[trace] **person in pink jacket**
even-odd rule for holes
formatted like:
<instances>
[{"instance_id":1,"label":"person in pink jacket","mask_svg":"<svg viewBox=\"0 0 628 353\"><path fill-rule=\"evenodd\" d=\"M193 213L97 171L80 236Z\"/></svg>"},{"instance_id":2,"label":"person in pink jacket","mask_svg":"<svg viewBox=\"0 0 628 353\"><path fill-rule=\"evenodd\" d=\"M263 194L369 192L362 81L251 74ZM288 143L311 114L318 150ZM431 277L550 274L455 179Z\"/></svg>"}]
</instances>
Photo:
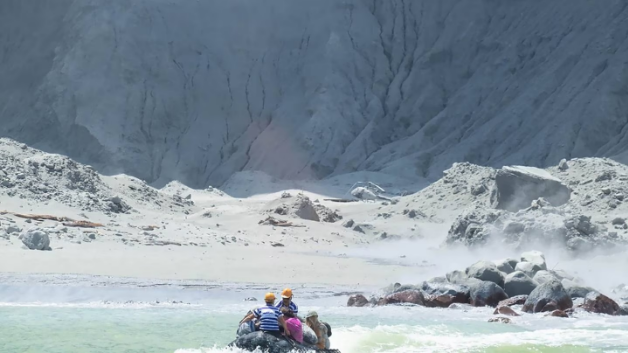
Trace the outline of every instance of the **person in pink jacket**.
<instances>
[{"instance_id":1,"label":"person in pink jacket","mask_svg":"<svg viewBox=\"0 0 628 353\"><path fill-rule=\"evenodd\" d=\"M281 312L285 319L285 324L287 328L290 332L290 337L299 343L303 344L303 330L301 321L298 319L290 309L286 307L282 307Z\"/></svg>"}]
</instances>

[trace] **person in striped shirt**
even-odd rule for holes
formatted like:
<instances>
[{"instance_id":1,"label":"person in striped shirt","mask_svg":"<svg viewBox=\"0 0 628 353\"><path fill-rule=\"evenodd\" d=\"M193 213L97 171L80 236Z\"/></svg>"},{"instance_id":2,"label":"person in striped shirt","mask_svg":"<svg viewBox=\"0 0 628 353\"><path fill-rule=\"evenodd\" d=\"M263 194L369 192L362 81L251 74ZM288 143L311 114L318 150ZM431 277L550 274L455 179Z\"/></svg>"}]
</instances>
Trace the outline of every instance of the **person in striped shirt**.
<instances>
[{"instance_id":1,"label":"person in striped shirt","mask_svg":"<svg viewBox=\"0 0 628 353\"><path fill-rule=\"evenodd\" d=\"M289 309L295 316L298 316L298 305L292 301L293 295L291 288L287 288L282 291L282 301L279 302L276 306L277 308L281 310L281 308L285 307Z\"/></svg>"},{"instance_id":2,"label":"person in striped shirt","mask_svg":"<svg viewBox=\"0 0 628 353\"><path fill-rule=\"evenodd\" d=\"M290 333L287 327L282 313L274 304L276 299L274 293L267 293L265 296L265 301L266 305L258 308L254 309L252 313L243 319L240 324L250 321L256 318L259 324L259 330L277 337L281 337L280 326L282 327L285 335L289 337Z\"/></svg>"}]
</instances>

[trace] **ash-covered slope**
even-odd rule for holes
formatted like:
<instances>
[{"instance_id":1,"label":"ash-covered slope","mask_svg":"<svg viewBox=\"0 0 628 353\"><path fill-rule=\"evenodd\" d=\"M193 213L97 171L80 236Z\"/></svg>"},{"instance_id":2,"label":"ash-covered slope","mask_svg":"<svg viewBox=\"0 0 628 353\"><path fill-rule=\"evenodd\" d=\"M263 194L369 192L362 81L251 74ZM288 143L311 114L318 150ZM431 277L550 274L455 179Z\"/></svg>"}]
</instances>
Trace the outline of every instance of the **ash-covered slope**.
<instances>
[{"instance_id":1,"label":"ash-covered slope","mask_svg":"<svg viewBox=\"0 0 628 353\"><path fill-rule=\"evenodd\" d=\"M35 1L7 0L0 2L0 134L46 150L66 154L106 172L123 172L160 184L175 178L191 186L219 185L237 170L260 170L281 178L316 178L357 170L377 170L402 176L435 178L453 162L463 160L482 165L517 164L543 166L557 163L562 158L589 156L617 156L626 160L628 151L628 11L626 1L559 0L550 2L510 1L343 1L275 0L269 1L81 0Z\"/></svg>"}]
</instances>

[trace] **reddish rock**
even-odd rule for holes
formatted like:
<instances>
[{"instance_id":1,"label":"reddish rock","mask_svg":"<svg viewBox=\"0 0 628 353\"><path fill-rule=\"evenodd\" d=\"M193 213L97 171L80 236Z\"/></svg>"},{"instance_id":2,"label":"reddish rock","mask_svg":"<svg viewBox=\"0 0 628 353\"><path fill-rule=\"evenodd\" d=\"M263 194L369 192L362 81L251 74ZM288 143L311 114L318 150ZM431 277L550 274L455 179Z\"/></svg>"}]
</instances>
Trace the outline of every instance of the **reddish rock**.
<instances>
[{"instance_id":1,"label":"reddish rock","mask_svg":"<svg viewBox=\"0 0 628 353\"><path fill-rule=\"evenodd\" d=\"M514 311L514 310L507 306L500 306L502 307L497 307L493 313L494 315L503 314L501 315L514 316L520 316L519 314Z\"/></svg>"},{"instance_id":2,"label":"reddish rock","mask_svg":"<svg viewBox=\"0 0 628 353\"><path fill-rule=\"evenodd\" d=\"M544 305L536 307L534 312L552 312L556 310L560 310L559 307L558 303L556 301L552 300L553 301L550 301Z\"/></svg>"},{"instance_id":3,"label":"reddish rock","mask_svg":"<svg viewBox=\"0 0 628 353\"><path fill-rule=\"evenodd\" d=\"M420 290L404 290L406 291L397 292L380 299L377 303L377 305L383 305L403 303L408 303L420 305L425 305L425 297Z\"/></svg>"},{"instance_id":4,"label":"reddish rock","mask_svg":"<svg viewBox=\"0 0 628 353\"><path fill-rule=\"evenodd\" d=\"M592 292L587 295L583 304L580 305L580 307L589 312L596 313L611 315L620 315L620 308L618 304L613 300L606 296L600 293Z\"/></svg>"},{"instance_id":5,"label":"reddish rock","mask_svg":"<svg viewBox=\"0 0 628 353\"><path fill-rule=\"evenodd\" d=\"M509 318L503 317L496 317L489 319L488 322L498 322L507 324L512 322L511 321Z\"/></svg>"},{"instance_id":6,"label":"reddish rock","mask_svg":"<svg viewBox=\"0 0 628 353\"><path fill-rule=\"evenodd\" d=\"M364 295L358 294L357 295L353 295L348 299L347 306L352 307L362 307L368 304L369 304L369 302L367 298Z\"/></svg>"},{"instance_id":7,"label":"reddish rock","mask_svg":"<svg viewBox=\"0 0 628 353\"><path fill-rule=\"evenodd\" d=\"M498 303L498 307L503 306L523 305L529 296L525 295L518 295L507 299L503 300Z\"/></svg>"},{"instance_id":8,"label":"reddish rock","mask_svg":"<svg viewBox=\"0 0 628 353\"><path fill-rule=\"evenodd\" d=\"M459 295L444 294L440 295L426 295L424 298L424 305L428 307L433 307L446 308L450 307L453 303L468 303L468 299L463 293Z\"/></svg>"},{"instance_id":9,"label":"reddish rock","mask_svg":"<svg viewBox=\"0 0 628 353\"><path fill-rule=\"evenodd\" d=\"M550 313L546 314L546 316L559 317L564 318L568 318L569 316L565 311L559 310L555 310Z\"/></svg>"}]
</instances>

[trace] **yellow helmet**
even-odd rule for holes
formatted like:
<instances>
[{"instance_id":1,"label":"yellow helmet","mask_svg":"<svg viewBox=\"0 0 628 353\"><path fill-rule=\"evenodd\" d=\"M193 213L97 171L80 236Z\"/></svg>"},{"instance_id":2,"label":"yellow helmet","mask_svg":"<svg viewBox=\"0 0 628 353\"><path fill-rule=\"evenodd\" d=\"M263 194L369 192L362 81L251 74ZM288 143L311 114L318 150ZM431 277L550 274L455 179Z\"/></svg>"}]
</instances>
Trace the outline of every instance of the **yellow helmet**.
<instances>
[{"instance_id":1,"label":"yellow helmet","mask_svg":"<svg viewBox=\"0 0 628 353\"><path fill-rule=\"evenodd\" d=\"M268 293L266 293L265 298L264 298L266 302L274 301L272 302L274 302L276 298L274 294L275 293L270 292Z\"/></svg>"},{"instance_id":2,"label":"yellow helmet","mask_svg":"<svg viewBox=\"0 0 628 353\"><path fill-rule=\"evenodd\" d=\"M282 298L292 298L293 294L291 289L289 288L287 288L283 290L281 294L282 296Z\"/></svg>"}]
</instances>

